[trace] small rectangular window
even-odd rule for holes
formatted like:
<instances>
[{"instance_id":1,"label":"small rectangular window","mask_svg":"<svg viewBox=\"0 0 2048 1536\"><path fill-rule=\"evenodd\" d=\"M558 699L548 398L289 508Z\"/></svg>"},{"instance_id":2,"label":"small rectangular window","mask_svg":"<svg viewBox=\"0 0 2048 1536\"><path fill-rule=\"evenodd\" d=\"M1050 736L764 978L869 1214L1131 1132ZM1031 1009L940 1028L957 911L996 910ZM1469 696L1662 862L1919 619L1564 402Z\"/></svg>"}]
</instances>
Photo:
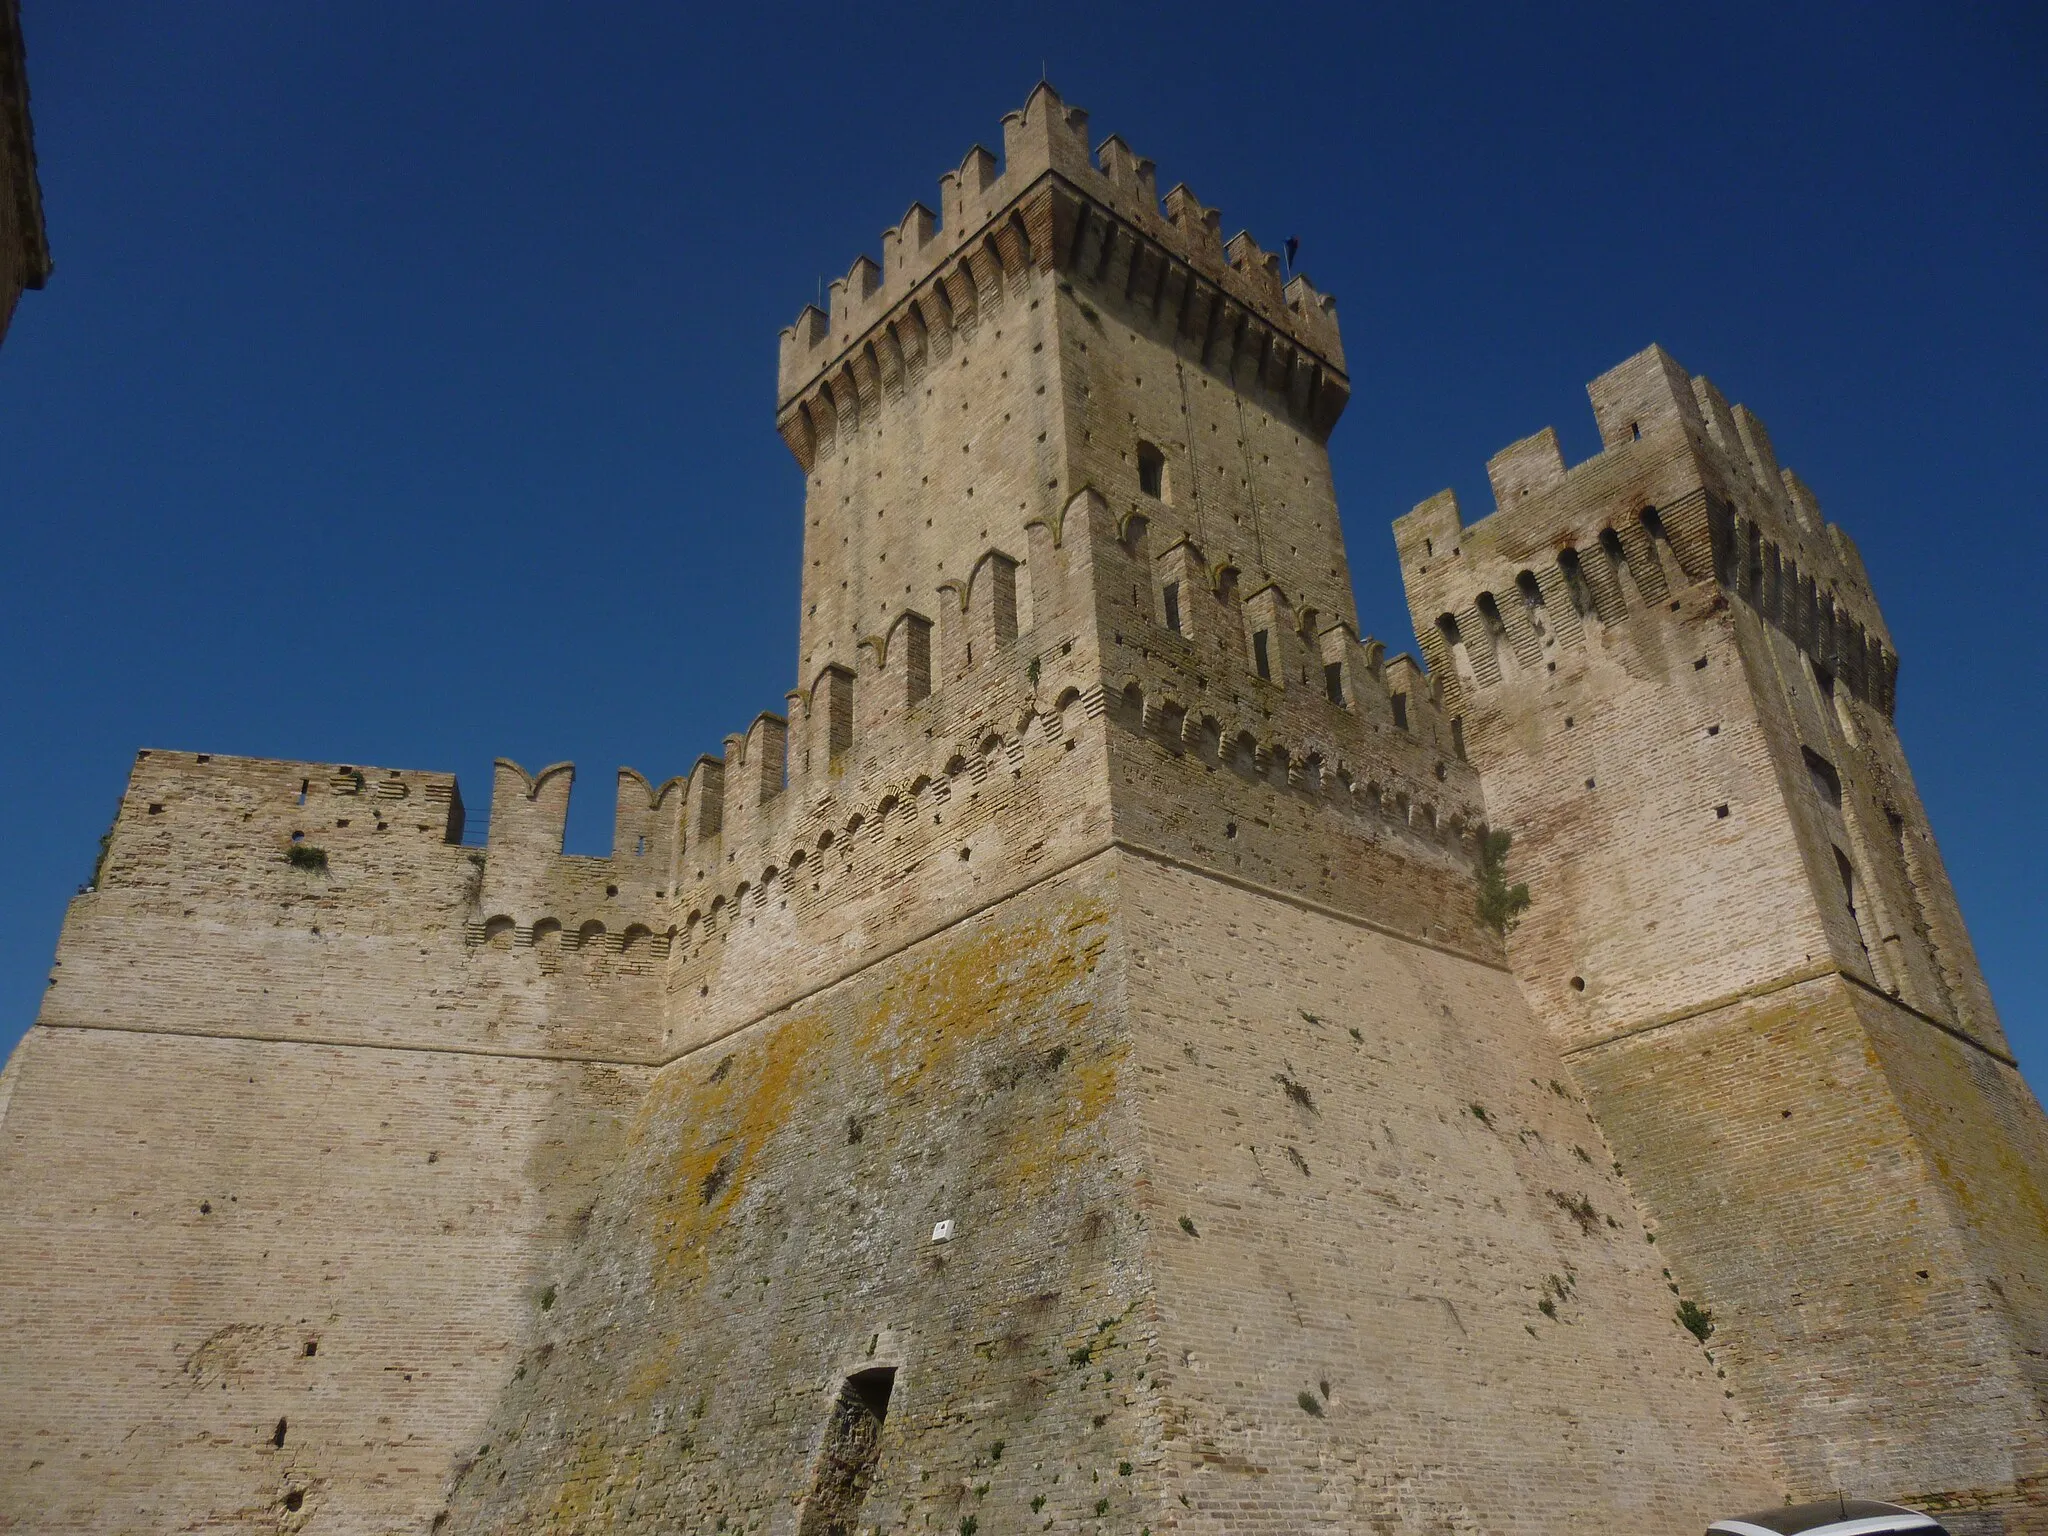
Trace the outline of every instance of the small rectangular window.
<instances>
[{"instance_id":1,"label":"small rectangular window","mask_svg":"<svg viewBox=\"0 0 2048 1536\"><path fill-rule=\"evenodd\" d=\"M1343 666L1341 662L1325 663L1324 676L1327 697L1332 703L1341 705L1345 703L1343 684Z\"/></svg>"},{"instance_id":2,"label":"small rectangular window","mask_svg":"<svg viewBox=\"0 0 2048 1536\"><path fill-rule=\"evenodd\" d=\"M1270 681L1271 674L1267 631L1261 630L1254 633L1253 642L1255 664L1258 675L1262 678Z\"/></svg>"},{"instance_id":3,"label":"small rectangular window","mask_svg":"<svg viewBox=\"0 0 2048 1536\"><path fill-rule=\"evenodd\" d=\"M1140 441L1137 446L1137 464L1140 492L1156 499L1165 500L1165 462L1163 454L1159 448L1151 443Z\"/></svg>"},{"instance_id":4,"label":"small rectangular window","mask_svg":"<svg viewBox=\"0 0 2048 1536\"><path fill-rule=\"evenodd\" d=\"M1830 805L1840 809L1843 799L1842 781L1835 765L1810 748L1802 747L1802 754L1817 793Z\"/></svg>"},{"instance_id":5,"label":"small rectangular window","mask_svg":"<svg viewBox=\"0 0 2048 1536\"><path fill-rule=\"evenodd\" d=\"M1177 633L1182 633L1179 596L1180 587L1178 582L1169 582L1164 585L1163 595L1166 627Z\"/></svg>"},{"instance_id":6,"label":"small rectangular window","mask_svg":"<svg viewBox=\"0 0 2048 1536\"><path fill-rule=\"evenodd\" d=\"M1390 697L1394 722L1397 728L1405 731L1409 728L1406 692L1394 692Z\"/></svg>"}]
</instances>

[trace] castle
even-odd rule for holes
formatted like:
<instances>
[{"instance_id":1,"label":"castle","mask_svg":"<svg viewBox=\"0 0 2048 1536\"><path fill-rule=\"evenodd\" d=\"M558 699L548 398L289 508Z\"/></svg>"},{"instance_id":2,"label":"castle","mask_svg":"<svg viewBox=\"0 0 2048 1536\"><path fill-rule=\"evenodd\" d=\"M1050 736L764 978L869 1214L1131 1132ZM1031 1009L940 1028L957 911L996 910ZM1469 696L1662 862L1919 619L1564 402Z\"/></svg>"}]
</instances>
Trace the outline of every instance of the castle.
<instances>
[{"instance_id":1,"label":"castle","mask_svg":"<svg viewBox=\"0 0 2048 1536\"><path fill-rule=\"evenodd\" d=\"M806 479L799 678L788 700L664 783L621 771L611 857L562 854L572 768L498 764L481 841L448 774L143 751L91 886L70 908L41 1016L0 1077L0 1530L376 1532L1699 1532L1711 1517L1839 1490L1933 1506L1957 1533L2048 1532L2048 1126L2009 1054L1891 722L1898 662L1855 548L1776 459L1762 424L1652 346L1590 386L1604 449L1570 467L1547 431L1494 458L1495 511L1469 524L1447 493L1395 524L1424 666L1360 635L1326 453L1350 389L1334 304L1198 201L1042 86L979 147L781 338L777 422Z\"/></svg>"}]
</instances>

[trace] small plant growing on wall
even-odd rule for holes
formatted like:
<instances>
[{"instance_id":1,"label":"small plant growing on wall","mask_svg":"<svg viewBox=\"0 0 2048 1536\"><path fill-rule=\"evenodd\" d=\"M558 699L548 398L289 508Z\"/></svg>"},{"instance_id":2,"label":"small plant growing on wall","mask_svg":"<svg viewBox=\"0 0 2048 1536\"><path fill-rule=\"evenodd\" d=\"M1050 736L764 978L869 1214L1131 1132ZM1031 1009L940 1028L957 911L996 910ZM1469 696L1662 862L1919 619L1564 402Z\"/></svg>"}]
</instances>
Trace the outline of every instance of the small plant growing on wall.
<instances>
[{"instance_id":1,"label":"small plant growing on wall","mask_svg":"<svg viewBox=\"0 0 2048 1536\"><path fill-rule=\"evenodd\" d=\"M1676 1313L1679 1322L1704 1345L1714 1330L1711 1310L1688 1299L1681 1298Z\"/></svg>"},{"instance_id":2,"label":"small plant growing on wall","mask_svg":"<svg viewBox=\"0 0 2048 1536\"><path fill-rule=\"evenodd\" d=\"M88 890L98 890L110 851L115 829L111 824L99 839L95 857L87 886Z\"/></svg>"},{"instance_id":3,"label":"small plant growing on wall","mask_svg":"<svg viewBox=\"0 0 2048 1536\"><path fill-rule=\"evenodd\" d=\"M303 843L294 843L286 851L286 860L293 868L313 873L326 873L328 869L328 855L323 848Z\"/></svg>"},{"instance_id":4,"label":"small plant growing on wall","mask_svg":"<svg viewBox=\"0 0 2048 1536\"><path fill-rule=\"evenodd\" d=\"M1503 936L1511 933L1530 904L1530 895L1526 883L1508 884L1506 877L1506 860L1513 841L1511 834L1503 830L1487 830L1481 841L1479 863L1479 891L1477 901L1477 914L1481 922Z\"/></svg>"}]
</instances>

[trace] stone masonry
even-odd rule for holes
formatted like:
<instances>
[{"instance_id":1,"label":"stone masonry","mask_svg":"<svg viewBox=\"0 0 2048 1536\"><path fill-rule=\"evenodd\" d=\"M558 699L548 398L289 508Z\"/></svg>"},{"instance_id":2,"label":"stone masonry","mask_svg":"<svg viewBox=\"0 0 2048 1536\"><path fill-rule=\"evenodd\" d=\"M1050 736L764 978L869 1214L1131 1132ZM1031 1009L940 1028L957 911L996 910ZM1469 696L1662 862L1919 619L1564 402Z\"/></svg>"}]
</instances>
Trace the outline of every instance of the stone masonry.
<instances>
[{"instance_id":1,"label":"stone masonry","mask_svg":"<svg viewBox=\"0 0 2048 1536\"><path fill-rule=\"evenodd\" d=\"M0 0L0 340L4 337L22 291L42 288L52 270L36 166L24 48L17 0Z\"/></svg>"},{"instance_id":2,"label":"stone masonry","mask_svg":"<svg viewBox=\"0 0 2048 1536\"><path fill-rule=\"evenodd\" d=\"M1502 510L1467 529L1442 497L1396 525L1428 669L1359 633L1326 450L1350 391L1334 305L1113 138L1043 85L978 148L782 337L777 423L806 478L800 672L786 702L665 783L622 770L610 858L561 853L573 768L498 765L482 840L446 774L142 752L92 886L72 904L41 1016L0 1077L0 1531L573 1532L1697 1532L1715 1515L1837 1489L1939 1502L1959 1532L2043 1532L2044 1122L2008 1055L1889 722L1897 664L1854 552L1770 462L1760 427L1652 348L1593 386L1609 449L1573 471L1542 438L1495 460ZM1518 929L1483 920L1477 893L1493 827L1534 898Z\"/></svg>"}]
</instances>

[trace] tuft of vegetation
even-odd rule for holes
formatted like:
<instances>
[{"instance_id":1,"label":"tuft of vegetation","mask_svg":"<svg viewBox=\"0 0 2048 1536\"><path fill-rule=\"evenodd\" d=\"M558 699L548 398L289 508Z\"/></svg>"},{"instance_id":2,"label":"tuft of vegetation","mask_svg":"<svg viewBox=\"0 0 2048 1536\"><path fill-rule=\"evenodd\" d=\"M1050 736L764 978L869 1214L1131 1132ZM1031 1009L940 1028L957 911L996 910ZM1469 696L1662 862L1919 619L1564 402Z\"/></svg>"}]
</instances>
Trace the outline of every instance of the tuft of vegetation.
<instances>
[{"instance_id":1,"label":"tuft of vegetation","mask_svg":"<svg viewBox=\"0 0 2048 1536\"><path fill-rule=\"evenodd\" d=\"M1678 1322L1704 1344L1715 1330L1710 1309L1699 1305L1689 1299L1681 1298L1676 1314Z\"/></svg>"},{"instance_id":2,"label":"tuft of vegetation","mask_svg":"<svg viewBox=\"0 0 2048 1536\"><path fill-rule=\"evenodd\" d=\"M1513 931L1521 915L1531 905L1527 883L1508 884L1506 876L1506 860L1513 841L1511 834L1503 830L1489 830L1483 836L1480 849L1477 915L1480 921L1504 937Z\"/></svg>"},{"instance_id":3,"label":"tuft of vegetation","mask_svg":"<svg viewBox=\"0 0 2048 1536\"><path fill-rule=\"evenodd\" d=\"M1314 1113L1316 1108L1311 1092L1306 1086L1292 1077L1291 1071L1275 1075L1274 1080L1281 1085L1288 1098L1297 1105Z\"/></svg>"},{"instance_id":4,"label":"tuft of vegetation","mask_svg":"<svg viewBox=\"0 0 2048 1536\"><path fill-rule=\"evenodd\" d=\"M1196 1224L1190 1216L1183 1214L1178 1218L1178 1223L1182 1231L1190 1237L1200 1237Z\"/></svg>"},{"instance_id":5,"label":"tuft of vegetation","mask_svg":"<svg viewBox=\"0 0 2048 1536\"><path fill-rule=\"evenodd\" d=\"M1488 1113L1483 1105L1476 1101L1468 1105L1469 1112L1483 1124L1491 1124Z\"/></svg>"},{"instance_id":6,"label":"tuft of vegetation","mask_svg":"<svg viewBox=\"0 0 2048 1536\"><path fill-rule=\"evenodd\" d=\"M1363 1043L1363 1036L1361 1030L1354 1026L1348 1028L1348 1032L1355 1043Z\"/></svg>"},{"instance_id":7,"label":"tuft of vegetation","mask_svg":"<svg viewBox=\"0 0 2048 1536\"><path fill-rule=\"evenodd\" d=\"M999 1462L1005 1448L1006 1442L1000 1439L993 1441L990 1448L989 1457L991 1464Z\"/></svg>"},{"instance_id":8,"label":"tuft of vegetation","mask_svg":"<svg viewBox=\"0 0 2048 1536\"><path fill-rule=\"evenodd\" d=\"M326 851L319 847L302 843L294 843L287 849L286 860L291 867L304 871L319 873L326 873L328 869L328 856Z\"/></svg>"},{"instance_id":9,"label":"tuft of vegetation","mask_svg":"<svg viewBox=\"0 0 2048 1536\"><path fill-rule=\"evenodd\" d=\"M87 889L98 890L110 851L115 829L111 824L99 839Z\"/></svg>"},{"instance_id":10,"label":"tuft of vegetation","mask_svg":"<svg viewBox=\"0 0 2048 1536\"><path fill-rule=\"evenodd\" d=\"M974 1536L978 1528L978 1518L971 1514L962 1517L959 1523L959 1536Z\"/></svg>"},{"instance_id":11,"label":"tuft of vegetation","mask_svg":"<svg viewBox=\"0 0 2048 1536\"><path fill-rule=\"evenodd\" d=\"M1128 1476L1132 1474L1134 1469L1133 1464L1129 1461L1120 1461L1118 1467L1119 1475Z\"/></svg>"},{"instance_id":12,"label":"tuft of vegetation","mask_svg":"<svg viewBox=\"0 0 2048 1536\"><path fill-rule=\"evenodd\" d=\"M1028 682L1035 688L1040 681L1041 667L1041 658L1034 656L1029 663L1027 669Z\"/></svg>"},{"instance_id":13,"label":"tuft of vegetation","mask_svg":"<svg viewBox=\"0 0 2048 1536\"><path fill-rule=\"evenodd\" d=\"M1557 1306L1570 1297L1575 1291L1576 1274L1568 1268L1565 1276L1547 1275L1539 1292L1538 1310L1548 1319L1557 1320Z\"/></svg>"},{"instance_id":14,"label":"tuft of vegetation","mask_svg":"<svg viewBox=\"0 0 2048 1536\"><path fill-rule=\"evenodd\" d=\"M1573 1218L1580 1228L1583 1235L1593 1235L1598 1229L1602 1218L1585 1195L1572 1196L1553 1189L1548 1192L1550 1197L1557 1206Z\"/></svg>"},{"instance_id":15,"label":"tuft of vegetation","mask_svg":"<svg viewBox=\"0 0 2048 1536\"><path fill-rule=\"evenodd\" d=\"M551 1310L557 1298L557 1287L551 1282L541 1292L539 1298L540 1309L545 1312Z\"/></svg>"},{"instance_id":16,"label":"tuft of vegetation","mask_svg":"<svg viewBox=\"0 0 2048 1536\"><path fill-rule=\"evenodd\" d=\"M1034 1514L1040 1513L1046 1502L1046 1497L1043 1493L1033 1496L1029 1506Z\"/></svg>"},{"instance_id":17,"label":"tuft of vegetation","mask_svg":"<svg viewBox=\"0 0 2048 1536\"><path fill-rule=\"evenodd\" d=\"M1107 1514L1110 1504L1110 1500L1105 1497L1100 1499L1096 1502L1095 1509L1095 1513L1099 1517Z\"/></svg>"},{"instance_id":18,"label":"tuft of vegetation","mask_svg":"<svg viewBox=\"0 0 2048 1536\"><path fill-rule=\"evenodd\" d=\"M1297 1401L1302 1410L1311 1417L1320 1418L1324 1416L1324 1410L1322 1404L1313 1393L1303 1389L1298 1395Z\"/></svg>"},{"instance_id":19,"label":"tuft of vegetation","mask_svg":"<svg viewBox=\"0 0 2048 1536\"><path fill-rule=\"evenodd\" d=\"M1093 1343L1089 1342L1081 1345L1070 1352L1068 1358L1069 1364L1077 1369L1087 1366L1092 1359Z\"/></svg>"}]
</instances>

